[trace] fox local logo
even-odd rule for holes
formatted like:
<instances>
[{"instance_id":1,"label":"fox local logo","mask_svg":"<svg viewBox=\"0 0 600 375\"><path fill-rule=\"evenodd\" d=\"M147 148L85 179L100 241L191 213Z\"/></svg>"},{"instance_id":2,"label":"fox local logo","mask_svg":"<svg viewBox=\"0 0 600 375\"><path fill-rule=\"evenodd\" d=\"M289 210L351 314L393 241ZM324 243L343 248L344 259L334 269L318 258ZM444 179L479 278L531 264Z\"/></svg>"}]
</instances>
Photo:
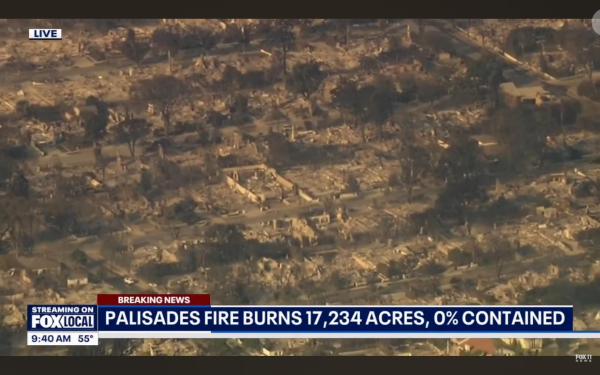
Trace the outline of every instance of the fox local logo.
<instances>
[{"instance_id":1,"label":"fox local logo","mask_svg":"<svg viewBox=\"0 0 600 375\"><path fill-rule=\"evenodd\" d=\"M35 306L31 308L29 316L30 328L34 330L39 329L95 329L95 308L86 306Z\"/></svg>"},{"instance_id":2,"label":"fox local logo","mask_svg":"<svg viewBox=\"0 0 600 375\"><path fill-rule=\"evenodd\" d=\"M51 314L41 315L37 314L31 316L31 325L32 329L40 329L38 328L49 329L74 328L94 328L94 315L61 315Z\"/></svg>"},{"instance_id":3,"label":"fox local logo","mask_svg":"<svg viewBox=\"0 0 600 375\"><path fill-rule=\"evenodd\" d=\"M29 29L29 40L62 40L62 29Z\"/></svg>"}]
</instances>

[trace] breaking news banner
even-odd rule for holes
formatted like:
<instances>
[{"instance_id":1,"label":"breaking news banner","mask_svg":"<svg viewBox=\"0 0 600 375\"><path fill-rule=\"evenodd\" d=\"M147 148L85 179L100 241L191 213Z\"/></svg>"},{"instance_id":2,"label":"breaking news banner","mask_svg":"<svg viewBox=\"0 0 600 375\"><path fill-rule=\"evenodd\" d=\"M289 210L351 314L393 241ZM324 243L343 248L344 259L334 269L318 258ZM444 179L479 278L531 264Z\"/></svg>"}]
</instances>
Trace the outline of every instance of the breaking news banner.
<instances>
[{"instance_id":1,"label":"breaking news banner","mask_svg":"<svg viewBox=\"0 0 600 375\"><path fill-rule=\"evenodd\" d=\"M98 345L98 339L181 338L575 338L579 337L600 338L600 331L573 331L573 306L341 306L337 305L317 306L228 306L210 305L210 295L190 294L116 295L102 294L97 296L97 305L28 305L28 345Z\"/></svg>"}]
</instances>

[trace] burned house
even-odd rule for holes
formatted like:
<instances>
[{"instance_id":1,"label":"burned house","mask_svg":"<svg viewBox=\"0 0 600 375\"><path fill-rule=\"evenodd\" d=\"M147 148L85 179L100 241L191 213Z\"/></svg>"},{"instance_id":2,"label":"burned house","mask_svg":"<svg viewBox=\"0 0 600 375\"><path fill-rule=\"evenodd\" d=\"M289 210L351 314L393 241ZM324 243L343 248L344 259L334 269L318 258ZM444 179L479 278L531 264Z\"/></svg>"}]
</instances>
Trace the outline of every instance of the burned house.
<instances>
[{"instance_id":1,"label":"burned house","mask_svg":"<svg viewBox=\"0 0 600 375\"><path fill-rule=\"evenodd\" d=\"M319 236L317 231L311 226L307 219L299 218L293 218L291 224L292 234L293 238L299 242L301 246L307 245L312 246L317 244Z\"/></svg>"},{"instance_id":2,"label":"burned house","mask_svg":"<svg viewBox=\"0 0 600 375\"><path fill-rule=\"evenodd\" d=\"M70 271L67 277L67 286L70 288L86 285L88 284L88 276L86 272L82 270L77 269L75 270Z\"/></svg>"},{"instance_id":3,"label":"burned house","mask_svg":"<svg viewBox=\"0 0 600 375\"><path fill-rule=\"evenodd\" d=\"M60 263L49 259L36 257L20 257L17 261L19 268L23 269L27 274L35 276L44 274L45 275L55 275L60 274L62 268Z\"/></svg>"},{"instance_id":4,"label":"burned house","mask_svg":"<svg viewBox=\"0 0 600 375\"><path fill-rule=\"evenodd\" d=\"M500 91L502 95L504 103L509 107L516 108L523 106L541 106L556 100L552 94L547 91L539 84L523 86L516 86L514 82L505 82L500 85Z\"/></svg>"}]
</instances>

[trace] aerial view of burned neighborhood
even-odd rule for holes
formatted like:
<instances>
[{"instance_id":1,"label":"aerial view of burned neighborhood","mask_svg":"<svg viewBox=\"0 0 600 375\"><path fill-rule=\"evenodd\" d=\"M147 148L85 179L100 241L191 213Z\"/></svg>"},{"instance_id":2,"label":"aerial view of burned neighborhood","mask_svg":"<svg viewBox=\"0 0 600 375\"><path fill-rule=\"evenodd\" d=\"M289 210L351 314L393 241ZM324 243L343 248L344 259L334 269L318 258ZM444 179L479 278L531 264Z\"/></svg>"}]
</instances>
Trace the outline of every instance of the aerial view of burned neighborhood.
<instances>
[{"instance_id":1,"label":"aerial view of burned neighborhood","mask_svg":"<svg viewBox=\"0 0 600 375\"><path fill-rule=\"evenodd\" d=\"M577 339L379 339L101 340L99 347L28 347L25 342L27 304L95 304L97 293L210 293L213 304L232 305L382 305L514 305L518 304L575 305L575 330L600 330L600 73L600 38L590 20L540 19L433 20L389 19L194 19L12 20L0 20L0 353L11 355L413 355L559 355L600 352L600 341ZM62 29L62 40L28 40L29 28Z\"/></svg>"}]
</instances>

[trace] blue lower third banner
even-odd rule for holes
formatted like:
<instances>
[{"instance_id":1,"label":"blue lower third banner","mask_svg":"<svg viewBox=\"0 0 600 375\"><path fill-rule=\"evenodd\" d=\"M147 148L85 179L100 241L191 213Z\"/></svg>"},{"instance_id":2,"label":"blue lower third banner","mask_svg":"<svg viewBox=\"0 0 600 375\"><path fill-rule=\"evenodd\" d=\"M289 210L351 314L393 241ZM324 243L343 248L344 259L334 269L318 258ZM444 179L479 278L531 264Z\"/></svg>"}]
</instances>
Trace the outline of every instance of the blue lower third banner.
<instances>
[{"instance_id":1,"label":"blue lower third banner","mask_svg":"<svg viewBox=\"0 0 600 375\"><path fill-rule=\"evenodd\" d=\"M149 338L373 338L600 338L600 331L573 331L573 306L319 306L234 306L96 305L29 305L28 310L28 344L33 345L97 345L99 338L122 338L126 339Z\"/></svg>"},{"instance_id":2,"label":"blue lower third banner","mask_svg":"<svg viewBox=\"0 0 600 375\"><path fill-rule=\"evenodd\" d=\"M573 306L374 306L157 306L99 306L98 317L98 328L102 337L121 338L202 338L206 337L225 338L320 338L447 337L514 337L516 333L521 337L551 337L555 333L573 333Z\"/></svg>"}]
</instances>

